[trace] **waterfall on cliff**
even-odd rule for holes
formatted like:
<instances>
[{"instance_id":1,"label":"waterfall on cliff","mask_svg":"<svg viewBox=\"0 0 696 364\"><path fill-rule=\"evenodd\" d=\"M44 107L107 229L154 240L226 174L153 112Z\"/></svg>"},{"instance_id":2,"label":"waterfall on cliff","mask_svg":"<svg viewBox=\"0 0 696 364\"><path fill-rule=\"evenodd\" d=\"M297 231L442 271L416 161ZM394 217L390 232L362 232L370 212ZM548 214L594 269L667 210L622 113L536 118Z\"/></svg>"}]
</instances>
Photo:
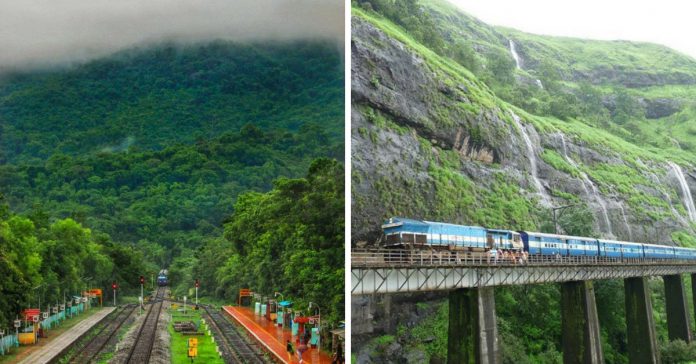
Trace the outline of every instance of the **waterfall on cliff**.
<instances>
[{"instance_id":1,"label":"waterfall on cliff","mask_svg":"<svg viewBox=\"0 0 696 364\"><path fill-rule=\"evenodd\" d=\"M629 225L627 215L623 206L620 202L619 204L619 208L621 212L624 225L625 228L628 234L629 240L633 240L632 232Z\"/></svg>"},{"instance_id":2,"label":"waterfall on cliff","mask_svg":"<svg viewBox=\"0 0 696 364\"><path fill-rule=\"evenodd\" d=\"M687 183L684 175L682 170L680 166L673 162L669 161L668 164L675 174L680 185L682 193L682 199L686 208L688 212L689 218L692 221L696 221L696 208L694 204L690 189Z\"/></svg>"},{"instance_id":3,"label":"waterfall on cliff","mask_svg":"<svg viewBox=\"0 0 696 364\"><path fill-rule=\"evenodd\" d=\"M520 58L516 51L515 44L510 38L509 42L509 46L511 54L515 62L517 69L521 69L521 65Z\"/></svg>"},{"instance_id":4,"label":"waterfall on cliff","mask_svg":"<svg viewBox=\"0 0 696 364\"><path fill-rule=\"evenodd\" d=\"M567 162L577 169L580 173L581 178L583 181L583 188L588 195L592 195L597 204L599 205L604 224L604 233L613 234L613 227L609 218L608 211L606 203L599 192L595 184L591 181L586 173L581 170L576 162L568 156L566 142L563 134L561 132L561 140L564 156ZM589 190L587 186L591 188L591 194Z\"/></svg>"},{"instance_id":5,"label":"waterfall on cliff","mask_svg":"<svg viewBox=\"0 0 696 364\"><path fill-rule=\"evenodd\" d=\"M541 196L543 204L547 206L551 206L551 201L538 177L537 172L537 159L534 146L525 128L522 124L520 118L515 113L511 111L512 117L516 125L520 131L524 140L527 149L527 153L530 163L531 176L537 189Z\"/></svg>"}]
</instances>

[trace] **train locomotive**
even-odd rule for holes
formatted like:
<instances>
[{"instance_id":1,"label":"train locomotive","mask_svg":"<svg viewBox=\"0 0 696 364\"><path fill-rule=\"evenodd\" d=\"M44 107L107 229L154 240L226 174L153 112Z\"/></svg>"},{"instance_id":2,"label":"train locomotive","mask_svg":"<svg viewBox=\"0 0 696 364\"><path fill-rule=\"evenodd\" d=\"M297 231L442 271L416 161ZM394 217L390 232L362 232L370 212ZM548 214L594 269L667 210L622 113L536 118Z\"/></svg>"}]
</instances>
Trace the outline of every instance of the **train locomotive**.
<instances>
[{"instance_id":1,"label":"train locomotive","mask_svg":"<svg viewBox=\"0 0 696 364\"><path fill-rule=\"evenodd\" d=\"M165 268L158 273L157 280L158 287L159 286L167 286L168 284L168 279L167 274L168 272Z\"/></svg>"},{"instance_id":2,"label":"train locomotive","mask_svg":"<svg viewBox=\"0 0 696 364\"><path fill-rule=\"evenodd\" d=\"M602 257L618 259L655 259L696 260L696 249L654 244L648 244L554 234L496 229L417 220L398 217L392 217L382 225L387 248L395 248L438 251L462 251L483 254L492 251L510 251L525 252L531 256L541 256L572 257L579 256Z\"/></svg>"}]
</instances>

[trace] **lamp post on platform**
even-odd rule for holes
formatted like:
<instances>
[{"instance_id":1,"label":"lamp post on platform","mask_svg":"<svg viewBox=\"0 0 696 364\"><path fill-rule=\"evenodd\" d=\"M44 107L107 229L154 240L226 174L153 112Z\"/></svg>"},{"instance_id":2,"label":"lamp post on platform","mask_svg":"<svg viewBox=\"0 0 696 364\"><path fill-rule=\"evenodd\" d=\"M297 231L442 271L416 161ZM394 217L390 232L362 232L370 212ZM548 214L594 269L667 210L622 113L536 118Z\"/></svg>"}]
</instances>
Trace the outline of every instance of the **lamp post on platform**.
<instances>
[{"instance_id":1,"label":"lamp post on platform","mask_svg":"<svg viewBox=\"0 0 696 364\"><path fill-rule=\"evenodd\" d=\"M21 321L18 319L17 318L14 322L14 326L16 331L16 338L15 343L17 348L19 345L19 341L18 330L21 325Z\"/></svg>"},{"instance_id":2,"label":"lamp post on platform","mask_svg":"<svg viewBox=\"0 0 696 364\"><path fill-rule=\"evenodd\" d=\"M41 294L39 294L38 297L38 305L39 311L41 308ZM44 286L45 286L45 283L43 283L37 286L32 288L32 290L35 290Z\"/></svg>"},{"instance_id":3,"label":"lamp post on platform","mask_svg":"<svg viewBox=\"0 0 696 364\"><path fill-rule=\"evenodd\" d=\"M318 315L319 317L317 321L318 330L318 334L317 347L320 348L321 328L321 312L320 308L316 303L310 302L309 303L309 308L311 311L312 306L316 306L317 310L318 308Z\"/></svg>"}]
</instances>

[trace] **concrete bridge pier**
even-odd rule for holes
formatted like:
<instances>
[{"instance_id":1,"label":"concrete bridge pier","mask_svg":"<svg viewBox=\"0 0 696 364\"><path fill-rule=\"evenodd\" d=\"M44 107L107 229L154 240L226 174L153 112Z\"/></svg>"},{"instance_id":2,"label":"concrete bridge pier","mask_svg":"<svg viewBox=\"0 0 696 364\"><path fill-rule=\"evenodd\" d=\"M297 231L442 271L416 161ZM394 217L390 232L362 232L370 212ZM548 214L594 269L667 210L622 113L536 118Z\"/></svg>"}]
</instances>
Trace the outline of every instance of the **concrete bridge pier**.
<instances>
[{"instance_id":1,"label":"concrete bridge pier","mask_svg":"<svg viewBox=\"0 0 696 364\"><path fill-rule=\"evenodd\" d=\"M659 350L656 338L655 327L652 311L652 306L646 277L635 277L624 279L625 298L625 306L627 326L627 335L628 357L630 363L640 364L645 363L660 363Z\"/></svg>"},{"instance_id":2,"label":"concrete bridge pier","mask_svg":"<svg viewBox=\"0 0 696 364\"><path fill-rule=\"evenodd\" d=\"M686 295L682 278L678 273L674 275L667 275L663 276L665 291L666 310L667 316L668 334L670 341L681 339L689 344L693 339L690 328L690 319Z\"/></svg>"},{"instance_id":3,"label":"concrete bridge pier","mask_svg":"<svg viewBox=\"0 0 696 364\"><path fill-rule=\"evenodd\" d=\"M453 290L449 293L448 362L448 363L467 364L472 363L491 364L500 363L500 349L498 340L495 308L494 287L483 287L481 288L469 288Z\"/></svg>"},{"instance_id":4,"label":"concrete bridge pier","mask_svg":"<svg viewBox=\"0 0 696 364\"><path fill-rule=\"evenodd\" d=\"M691 283L693 299L694 299L693 302L695 311L693 312L696 312L696 273L692 273L691 276Z\"/></svg>"},{"instance_id":5,"label":"concrete bridge pier","mask_svg":"<svg viewBox=\"0 0 696 364\"><path fill-rule=\"evenodd\" d=\"M600 364L604 362L602 351L600 330L592 281L570 281L561 284L561 305L563 360L564 364Z\"/></svg>"}]
</instances>

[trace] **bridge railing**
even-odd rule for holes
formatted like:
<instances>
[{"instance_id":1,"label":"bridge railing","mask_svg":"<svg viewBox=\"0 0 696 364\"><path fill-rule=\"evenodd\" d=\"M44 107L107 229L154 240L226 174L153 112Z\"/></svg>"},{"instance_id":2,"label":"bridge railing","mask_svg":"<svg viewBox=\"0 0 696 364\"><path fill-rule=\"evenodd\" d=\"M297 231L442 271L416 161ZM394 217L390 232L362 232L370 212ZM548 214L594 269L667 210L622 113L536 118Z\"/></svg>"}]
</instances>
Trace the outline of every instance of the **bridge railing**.
<instances>
[{"instance_id":1,"label":"bridge railing","mask_svg":"<svg viewBox=\"0 0 696 364\"><path fill-rule=\"evenodd\" d=\"M592 256L566 256L511 254L493 255L486 253L480 253L460 251L412 250L384 249L352 249L351 254L351 266L356 267L375 267L426 266L455 266L459 267L474 266L544 266L551 265L558 266L599 265L603 266L616 265L665 265L696 264L695 260L643 258L620 258Z\"/></svg>"}]
</instances>

